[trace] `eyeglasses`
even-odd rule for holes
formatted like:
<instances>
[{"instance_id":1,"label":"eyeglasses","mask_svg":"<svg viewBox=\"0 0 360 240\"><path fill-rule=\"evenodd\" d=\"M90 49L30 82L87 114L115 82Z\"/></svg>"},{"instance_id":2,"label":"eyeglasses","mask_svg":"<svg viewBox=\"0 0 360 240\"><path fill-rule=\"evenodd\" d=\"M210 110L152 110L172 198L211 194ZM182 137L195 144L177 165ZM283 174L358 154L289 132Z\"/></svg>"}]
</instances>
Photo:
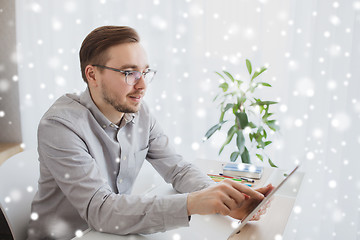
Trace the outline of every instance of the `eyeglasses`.
<instances>
[{"instance_id":1,"label":"eyeglasses","mask_svg":"<svg viewBox=\"0 0 360 240\"><path fill-rule=\"evenodd\" d=\"M144 72L142 72L131 70L123 70L96 64L92 66L94 66L110 70L122 73L125 75L125 80L127 84L132 86L137 84L142 76L144 76L144 81L145 79L146 84L149 84L153 79L156 73L156 70L148 69Z\"/></svg>"}]
</instances>

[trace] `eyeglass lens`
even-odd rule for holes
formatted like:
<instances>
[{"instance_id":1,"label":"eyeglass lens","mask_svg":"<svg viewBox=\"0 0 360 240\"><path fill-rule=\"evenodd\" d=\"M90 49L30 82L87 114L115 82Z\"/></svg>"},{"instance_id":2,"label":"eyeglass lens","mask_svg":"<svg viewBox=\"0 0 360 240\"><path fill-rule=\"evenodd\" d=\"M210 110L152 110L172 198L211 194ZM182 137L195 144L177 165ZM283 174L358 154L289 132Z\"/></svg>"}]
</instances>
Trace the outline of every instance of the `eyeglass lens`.
<instances>
[{"instance_id":1,"label":"eyeglass lens","mask_svg":"<svg viewBox=\"0 0 360 240\"><path fill-rule=\"evenodd\" d=\"M155 74L153 71L151 71L143 73L135 71L131 72L129 72L126 76L126 82L131 85L135 85L140 79L142 74L143 76L144 74L144 79L146 83L150 83L152 80Z\"/></svg>"}]
</instances>

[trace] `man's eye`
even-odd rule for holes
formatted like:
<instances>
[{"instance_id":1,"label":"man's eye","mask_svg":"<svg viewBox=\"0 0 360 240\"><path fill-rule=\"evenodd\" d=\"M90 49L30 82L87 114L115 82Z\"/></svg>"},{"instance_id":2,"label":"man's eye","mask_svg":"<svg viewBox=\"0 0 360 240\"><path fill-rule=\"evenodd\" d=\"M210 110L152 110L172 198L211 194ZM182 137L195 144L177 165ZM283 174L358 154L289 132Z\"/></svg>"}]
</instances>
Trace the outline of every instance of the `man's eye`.
<instances>
[{"instance_id":1,"label":"man's eye","mask_svg":"<svg viewBox=\"0 0 360 240\"><path fill-rule=\"evenodd\" d=\"M126 71L126 75L129 76L135 75L134 74L134 72L130 71Z\"/></svg>"}]
</instances>

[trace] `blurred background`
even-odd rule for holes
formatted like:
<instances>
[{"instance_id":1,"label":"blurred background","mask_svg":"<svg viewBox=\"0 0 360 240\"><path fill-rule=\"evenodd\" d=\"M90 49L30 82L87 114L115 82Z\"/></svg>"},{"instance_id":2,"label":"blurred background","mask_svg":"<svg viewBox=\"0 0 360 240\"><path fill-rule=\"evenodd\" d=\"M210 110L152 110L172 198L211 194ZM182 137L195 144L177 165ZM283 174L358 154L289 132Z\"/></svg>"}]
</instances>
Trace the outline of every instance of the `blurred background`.
<instances>
[{"instance_id":1,"label":"blurred background","mask_svg":"<svg viewBox=\"0 0 360 240\"><path fill-rule=\"evenodd\" d=\"M255 96L265 100L279 101L270 108L281 129L279 133L270 135L273 142L265 152L279 168L290 169L300 162L306 175L298 198L282 239L360 239L360 180L358 172L360 168L359 150L360 144L360 34L360 0L221 0L181 0L171 1L159 0L125 1L111 0L18 0L14 1L0 0L0 38L5 42L0 49L0 142L20 142L25 149L37 147L36 130L40 118L56 99L67 92L82 92L86 87L81 77L78 53L82 41L91 30L102 25L126 25L135 28L139 33L149 58L151 67L159 71L147 91L146 101L179 153L190 162L198 158L227 161L234 148L230 144L219 157L218 150L226 139L227 130L221 131L205 142L203 138L207 130L217 122L220 115L218 104L211 101L219 91L220 78L213 72L226 70L245 82L248 78L245 62L246 57L251 60L254 68L267 66L268 70L259 77L261 81L269 82L273 87L259 89Z\"/></svg>"}]
</instances>

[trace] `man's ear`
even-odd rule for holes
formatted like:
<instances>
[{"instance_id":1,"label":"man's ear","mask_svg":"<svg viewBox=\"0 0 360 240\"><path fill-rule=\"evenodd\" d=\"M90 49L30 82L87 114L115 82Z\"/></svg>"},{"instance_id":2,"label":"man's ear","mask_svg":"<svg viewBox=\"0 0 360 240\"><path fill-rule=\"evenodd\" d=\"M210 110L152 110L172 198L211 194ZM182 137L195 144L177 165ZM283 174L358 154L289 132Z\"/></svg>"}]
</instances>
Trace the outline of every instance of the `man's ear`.
<instances>
[{"instance_id":1,"label":"man's ear","mask_svg":"<svg viewBox=\"0 0 360 240\"><path fill-rule=\"evenodd\" d=\"M91 65L87 65L85 69L85 75L87 79L89 85L94 86L92 87L97 87L98 85L98 81L96 77L95 67Z\"/></svg>"}]
</instances>

